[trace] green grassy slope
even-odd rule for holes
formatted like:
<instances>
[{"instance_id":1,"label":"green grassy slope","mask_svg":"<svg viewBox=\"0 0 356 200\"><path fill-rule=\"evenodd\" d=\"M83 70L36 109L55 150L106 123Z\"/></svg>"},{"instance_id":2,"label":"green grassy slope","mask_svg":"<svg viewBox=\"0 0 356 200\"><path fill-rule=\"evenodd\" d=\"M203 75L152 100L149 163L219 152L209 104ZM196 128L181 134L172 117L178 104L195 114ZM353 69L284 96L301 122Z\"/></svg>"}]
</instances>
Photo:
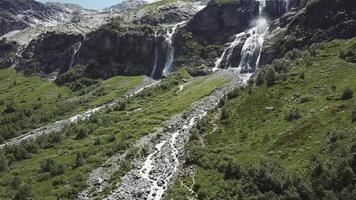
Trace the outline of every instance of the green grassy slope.
<instances>
[{"instance_id":1,"label":"green grassy slope","mask_svg":"<svg viewBox=\"0 0 356 200\"><path fill-rule=\"evenodd\" d=\"M356 180L356 113L356 97L346 99L344 93L349 89L356 91L356 63L352 63L356 57L353 52L356 45L356 39L345 41L340 40L312 47L308 51L302 52L294 51L283 59L272 64L276 75L274 85L267 87L265 83L260 86L249 85L245 90L240 90L237 98L229 100L221 110L210 114L197 128L197 132L188 146L187 165L196 166L197 172L183 177L175 183L165 199L186 199L190 196L194 195L200 199L354 199L356 194L355 188ZM191 194L185 186L192 188L195 193ZM215 131L213 124L219 125Z\"/></svg>"},{"instance_id":2,"label":"green grassy slope","mask_svg":"<svg viewBox=\"0 0 356 200\"><path fill-rule=\"evenodd\" d=\"M90 172L115 153L127 150L139 138L152 132L157 128L164 126L164 122L174 115L182 112L192 103L207 95L215 89L224 85L227 81L221 76L210 76L192 79L185 71L173 75L167 79L163 80L159 86L145 91L141 94L129 100L124 104L120 104L111 109L107 109L93 116L87 121L68 127L61 133L43 137L36 142L27 144L20 147L6 150L3 156L0 155L0 166L1 158L9 163L9 167L0 175L0 199L11 199L19 193L19 187L11 187L17 176L21 179L17 185L24 184L30 189L34 199L74 199L78 192L85 188L87 179ZM132 148L126 162L120 171L112 177L112 181L118 181L123 172L130 169L130 159L138 153ZM181 92L179 85L185 83ZM46 160L49 167L45 167Z\"/></svg>"},{"instance_id":3,"label":"green grassy slope","mask_svg":"<svg viewBox=\"0 0 356 200\"><path fill-rule=\"evenodd\" d=\"M129 89L139 84L143 79L143 77L116 77L103 81L99 80L95 81L95 84L88 87L84 87L75 92L64 86L60 87L50 82L35 76L27 77L17 74L15 70L3 69L0 72L0 119L2 127L0 131L0 143L7 139L14 137L45 124L77 114L91 108L113 100L119 97Z\"/></svg>"}]
</instances>

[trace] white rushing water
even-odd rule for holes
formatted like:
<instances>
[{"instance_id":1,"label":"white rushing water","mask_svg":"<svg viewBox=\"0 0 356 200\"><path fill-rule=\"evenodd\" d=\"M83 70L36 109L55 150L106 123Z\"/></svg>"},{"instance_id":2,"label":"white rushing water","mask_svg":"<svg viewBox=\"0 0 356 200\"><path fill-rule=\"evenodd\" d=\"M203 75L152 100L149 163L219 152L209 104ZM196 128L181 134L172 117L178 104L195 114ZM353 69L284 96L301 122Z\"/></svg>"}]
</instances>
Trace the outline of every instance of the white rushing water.
<instances>
[{"instance_id":1,"label":"white rushing water","mask_svg":"<svg viewBox=\"0 0 356 200\"><path fill-rule=\"evenodd\" d=\"M186 22L184 21L174 25L173 27L167 29L167 33L165 35L165 42L167 46L166 59L165 65L162 74L162 76L166 76L170 73L174 60L174 53L175 51L173 43L173 38L179 26L184 24Z\"/></svg>"},{"instance_id":2,"label":"white rushing water","mask_svg":"<svg viewBox=\"0 0 356 200\"><path fill-rule=\"evenodd\" d=\"M268 22L263 13L266 6L266 0L259 0L259 14L257 18L253 22L253 27L246 31L241 33L236 34L233 42L229 43L227 47L223 52L221 56L216 60L213 70L214 71L221 67L223 61L225 60L226 64L225 67L232 71L235 71L243 80L245 83L255 71L260 64L261 53L263 48L264 39L268 29ZM245 38L245 40L241 50L240 61L239 65L235 66L231 64L231 60L234 49L237 45L242 43Z\"/></svg>"},{"instance_id":3,"label":"white rushing water","mask_svg":"<svg viewBox=\"0 0 356 200\"><path fill-rule=\"evenodd\" d=\"M174 132L168 140L164 140L155 146L155 151L147 157L140 171L140 177L144 178L150 182L150 190L147 200L157 200L161 199L163 195L169 184L178 170L180 164L179 157L179 151L176 144L179 138L180 134L183 134L191 129L198 120L202 117L206 115L206 111L199 116L191 118L187 123L183 125L183 128ZM165 153L166 150L170 151L169 156L165 160L165 162L169 163L170 168L165 170L159 177L154 176L150 176L151 172L157 167L157 157L167 156Z\"/></svg>"},{"instance_id":4,"label":"white rushing water","mask_svg":"<svg viewBox=\"0 0 356 200\"><path fill-rule=\"evenodd\" d=\"M234 36L234 40L230 43L228 43L228 47L226 48L225 49L220 57L216 60L215 65L215 66L212 71L215 71L221 66L222 62L225 58L226 56L227 64L226 66L229 67L230 65L230 60L232 56L234 48L239 44L241 43L243 38L246 34L245 32L241 32L243 33L239 33L235 35Z\"/></svg>"},{"instance_id":5,"label":"white rushing water","mask_svg":"<svg viewBox=\"0 0 356 200\"><path fill-rule=\"evenodd\" d=\"M74 45L74 50L73 54L71 58L70 64L68 69L71 69L73 66L77 56L77 54L79 51L82 45L82 44L83 43L79 42L75 44Z\"/></svg>"},{"instance_id":6,"label":"white rushing water","mask_svg":"<svg viewBox=\"0 0 356 200\"><path fill-rule=\"evenodd\" d=\"M155 33L155 56L154 63L150 77L153 78L154 78L155 74L156 74L156 70L158 65L159 54L158 43L158 39L160 35L158 34L158 30L156 30Z\"/></svg>"},{"instance_id":7,"label":"white rushing water","mask_svg":"<svg viewBox=\"0 0 356 200\"><path fill-rule=\"evenodd\" d=\"M241 51L241 58L240 63L238 67L239 72L246 72L250 73L255 71L255 70L259 65L260 58L263 46L264 41L264 37L268 28L268 21L263 15L264 10L266 6L266 0L259 0L259 14L258 18L254 22L255 27L254 27L247 31L249 36L246 40Z\"/></svg>"}]
</instances>

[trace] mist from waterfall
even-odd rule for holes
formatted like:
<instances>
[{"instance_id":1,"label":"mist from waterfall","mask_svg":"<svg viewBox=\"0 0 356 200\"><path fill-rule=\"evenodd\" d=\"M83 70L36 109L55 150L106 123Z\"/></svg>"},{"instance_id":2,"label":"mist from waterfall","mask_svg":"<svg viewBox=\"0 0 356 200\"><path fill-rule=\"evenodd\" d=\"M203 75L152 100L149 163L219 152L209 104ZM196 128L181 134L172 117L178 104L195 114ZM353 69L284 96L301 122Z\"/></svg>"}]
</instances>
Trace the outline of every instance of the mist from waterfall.
<instances>
[{"instance_id":1,"label":"mist from waterfall","mask_svg":"<svg viewBox=\"0 0 356 200\"><path fill-rule=\"evenodd\" d=\"M162 75L166 77L171 71L172 66L174 61L174 55L175 51L173 43L173 38L179 26L185 23L185 21L184 21L174 25L172 28L168 28L166 33L165 36L165 44L167 45L166 60L165 65L163 70Z\"/></svg>"}]
</instances>

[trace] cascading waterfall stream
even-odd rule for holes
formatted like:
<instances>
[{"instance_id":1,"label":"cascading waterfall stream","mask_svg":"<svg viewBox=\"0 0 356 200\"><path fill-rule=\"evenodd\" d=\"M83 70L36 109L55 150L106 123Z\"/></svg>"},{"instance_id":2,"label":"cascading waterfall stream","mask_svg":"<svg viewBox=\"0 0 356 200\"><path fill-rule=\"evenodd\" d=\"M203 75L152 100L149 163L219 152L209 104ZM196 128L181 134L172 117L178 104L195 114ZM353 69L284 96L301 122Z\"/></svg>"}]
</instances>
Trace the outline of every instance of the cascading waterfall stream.
<instances>
[{"instance_id":1,"label":"cascading waterfall stream","mask_svg":"<svg viewBox=\"0 0 356 200\"><path fill-rule=\"evenodd\" d=\"M156 30L155 33L155 58L153 67L150 77L153 78L154 78L155 74L156 74L156 70L158 65L159 52L158 45L158 39L160 35L158 34L158 30Z\"/></svg>"},{"instance_id":2,"label":"cascading waterfall stream","mask_svg":"<svg viewBox=\"0 0 356 200\"><path fill-rule=\"evenodd\" d=\"M174 60L174 55L175 51L173 43L173 37L175 34L179 26L184 24L186 22L184 21L174 25L171 29L169 27L165 36L165 42L167 45L166 61L165 64L162 74L162 76L166 76L170 73Z\"/></svg>"},{"instance_id":3,"label":"cascading waterfall stream","mask_svg":"<svg viewBox=\"0 0 356 200\"><path fill-rule=\"evenodd\" d=\"M75 44L74 45L74 50L73 54L71 58L70 64L68 69L71 69L73 67L77 54L79 51L82 45L82 44L83 43L79 42Z\"/></svg>"},{"instance_id":4,"label":"cascading waterfall stream","mask_svg":"<svg viewBox=\"0 0 356 200\"><path fill-rule=\"evenodd\" d=\"M263 48L264 40L269 28L269 23L264 13L266 6L266 0L258 0L259 4L259 14L257 18L253 22L253 27L246 31L235 35L234 41L228 44L220 57L216 60L215 65L212 71L216 71L220 67L222 66L222 62L226 59L226 67L230 70L234 71L246 82L250 77L256 70L260 65L261 56ZM238 66L232 66L231 61L232 55L235 47L242 42L242 39L246 39L242 47L241 52L240 58L240 62ZM285 12L289 11L290 8L290 4L289 0L283 0Z\"/></svg>"},{"instance_id":5,"label":"cascading waterfall stream","mask_svg":"<svg viewBox=\"0 0 356 200\"><path fill-rule=\"evenodd\" d=\"M230 62L229 62L232 56L234 48L239 44L241 43L243 36L247 35L245 34L247 33L243 32L235 35L234 36L234 41L228 44L228 47L226 48L225 49L220 57L216 60L215 65L215 66L212 71L216 71L221 65L221 64L227 54L227 64L228 68L230 64Z\"/></svg>"},{"instance_id":6,"label":"cascading waterfall stream","mask_svg":"<svg viewBox=\"0 0 356 200\"><path fill-rule=\"evenodd\" d=\"M241 53L241 58L240 63L237 69L237 70L239 74L244 73L253 73L259 65L259 63L263 46L264 41L264 37L268 28L268 23L267 19L263 16L263 12L266 6L266 0L259 0L259 15L257 19L254 23L255 25L256 26L247 31L249 36L246 40L242 48Z\"/></svg>"}]
</instances>

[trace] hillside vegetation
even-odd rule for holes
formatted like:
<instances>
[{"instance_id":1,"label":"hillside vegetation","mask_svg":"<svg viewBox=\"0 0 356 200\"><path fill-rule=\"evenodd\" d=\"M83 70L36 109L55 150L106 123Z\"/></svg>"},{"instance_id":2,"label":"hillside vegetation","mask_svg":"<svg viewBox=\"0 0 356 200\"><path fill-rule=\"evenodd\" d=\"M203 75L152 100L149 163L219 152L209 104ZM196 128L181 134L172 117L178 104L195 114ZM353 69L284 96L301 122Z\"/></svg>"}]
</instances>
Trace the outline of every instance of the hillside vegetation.
<instances>
[{"instance_id":1,"label":"hillside vegetation","mask_svg":"<svg viewBox=\"0 0 356 200\"><path fill-rule=\"evenodd\" d=\"M86 110L111 101L121 96L128 90L141 83L144 77L127 77L119 76L104 81L100 80L80 79L68 86L58 86L39 77L33 76L26 77L11 69L2 69L0 72L0 119L1 123L0 138L0 144L9 139L20 135L30 130L57 120L70 117Z\"/></svg>"},{"instance_id":2,"label":"hillside vegetation","mask_svg":"<svg viewBox=\"0 0 356 200\"><path fill-rule=\"evenodd\" d=\"M87 120L67 127L61 132L47 136L43 136L34 141L29 142L17 147L9 147L0 153L0 199L11 199L18 196L26 190L26 197L32 197L36 199L72 199L86 187L89 173L115 154L128 151L126 160L120 169L111 178L111 182L118 182L121 176L131 168L131 160L138 156L144 156L144 152L139 152L130 146L141 137L151 133L157 128L164 126L166 121L175 115L183 112L192 103L209 94L217 88L221 87L228 81L223 76L217 75L195 78L190 77L186 71L182 70L173 74L155 87L146 90L134 97L111 108L106 109L94 115Z\"/></svg>"},{"instance_id":3,"label":"hillside vegetation","mask_svg":"<svg viewBox=\"0 0 356 200\"><path fill-rule=\"evenodd\" d=\"M194 196L199 199L335 199L356 199L356 102L354 92L356 88L356 71L355 52L356 38L349 40L337 40L327 43L312 45L307 51L292 50L283 59L275 60L271 65L265 66L256 76L255 81L250 83L246 88L237 90L218 111L213 112L194 129L191 141L187 146L186 164L183 174L166 195L166 199L186 199L190 196Z\"/></svg>"}]
</instances>

